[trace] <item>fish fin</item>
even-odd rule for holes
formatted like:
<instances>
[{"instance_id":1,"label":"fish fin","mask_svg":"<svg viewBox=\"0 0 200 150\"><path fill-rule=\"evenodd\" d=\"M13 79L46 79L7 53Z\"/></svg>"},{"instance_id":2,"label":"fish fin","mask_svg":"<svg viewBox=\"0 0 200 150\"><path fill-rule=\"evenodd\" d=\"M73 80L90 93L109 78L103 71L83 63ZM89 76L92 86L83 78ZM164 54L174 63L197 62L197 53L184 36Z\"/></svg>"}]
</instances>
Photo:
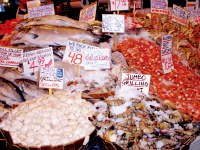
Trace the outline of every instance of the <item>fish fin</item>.
<instances>
[{"instance_id":1,"label":"fish fin","mask_svg":"<svg viewBox=\"0 0 200 150\"><path fill-rule=\"evenodd\" d=\"M39 37L39 35L31 33L29 33L33 40L34 39L35 39Z\"/></svg>"},{"instance_id":2,"label":"fish fin","mask_svg":"<svg viewBox=\"0 0 200 150\"><path fill-rule=\"evenodd\" d=\"M113 38L109 35L101 35L99 38L99 43L102 42L104 42L110 39L111 38Z\"/></svg>"}]
</instances>

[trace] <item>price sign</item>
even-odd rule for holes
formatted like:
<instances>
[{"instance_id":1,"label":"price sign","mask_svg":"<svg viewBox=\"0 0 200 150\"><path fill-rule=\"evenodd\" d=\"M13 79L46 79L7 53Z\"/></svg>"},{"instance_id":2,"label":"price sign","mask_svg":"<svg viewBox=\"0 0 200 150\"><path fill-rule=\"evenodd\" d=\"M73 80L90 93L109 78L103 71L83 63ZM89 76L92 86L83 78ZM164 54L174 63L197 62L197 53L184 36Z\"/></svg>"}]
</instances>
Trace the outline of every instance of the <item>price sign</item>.
<instances>
[{"instance_id":1,"label":"price sign","mask_svg":"<svg viewBox=\"0 0 200 150\"><path fill-rule=\"evenodd\" d=\"M120 10L129 10L128 0L110 0L111 11Z\"/></svg>"},{"instance_id":2,"label":"price sign","mask_svg":"<svg viewBox=\"0 0 200 150\"><path fill-rule=\"evenodd\" d=\"M188 14L188 19L194 24L192 25L196 25L200 23L200 8L198 8L198 9L190 11Z\"/></svg>"},{"instance_id":3,"label":"price sign","mask_svg":"<svg viewBox=\"0 0 200 150\"><path fill-rule=\"evenodd\" d=\"M115 15L109 14L111 15L105 14L103 14L102 17L102 32L107 32L124 33L125 28L124 19L124 15Z\"/></svg>"},{"instance_id":4,"label":"price sign","mask_svg":"<svg viewBox=\"0 0 200 150\"><path fill-rule=\"evenodd\" d=\"M80 10L79 21L87 22L90 23L94 21L95 21L96 16L97 2L95 2L91 4L86 7L84 7L84 8Z\"/></svg>"},{"instance_id":5,"label":"price sign","mask_svg":"<svg viewBox=\"0 0 200 150\"><path fill-rule=\"evenodd\" d=\"M111 58L111 54L109 53L111 53L110 49L94 49L90 50L86 49L85 51L84 49L84 66L85 70L93 70L108 69L110 68Z\"/></svg>"},{"instance_id":6,"label":"price sign","mask_svg":"<svg viewBox=\"0 0 200 150\"><path fill-rule=\"evenodd\" d=\"M151 0L151 13L165 14L166 16L168 13L168 0Z\"/></svg>"},{"instance_id":7,"label":"price sign","mask_svg":"<svg viewBox=\"0 0 200 150\"><path fill-rule=\"evenodd\" d=\"M42 88L46 88L59 89L63 89L63 83L64 73L64 69L60 68L40 68L40 72L39 87Z\"/></svg>"},{"instance_id":8,"label":"price sign","mask_svg":"<svg viewBox=\"0 0 200 150\"><path fill-rule=\"evenodd\" d=\"M55 15L54 5L53 4L49 4L49 5L40 6L38 7L28 8L28 18L35 18L48 15Z\"/></svg>"},{"instance_id":9,"label":"price sign","mask_svg":"<svg viewBox=\"0 0 200 150\"><path fill-rule=\"evenodd\" d=\"M33 51L23 53L23 63L24 71L25 73L29 73L33 72L38 71L39 68L42 67L54 67L54 60L52 47L48 47L50 48L45 48Z\"/></svg>"},{"instance_id":10,"label":"price sign","mask_svg":"<svg viewBox=\"0 0 200 150\"><path fill-rule=\"evenodd\" d=\"M149 91L150 83L150 75L138 74L122 73L122 77L121 86L122 89L136 89L141 92L147 95L148 95Z\"/></svg>"},{"instance_id":11,"label":"price sign","mask_svg":"<svg viewBox=\"0 0 200 150\"><path fill-rule=\"evenodd\" d=\"M195 9L193 8L195 7L184 7L185 10L189 12Z\"/></svg>"},{"instance_id":12,"label":"price sign","mask_svg":"<svg viewBox=\"0 0 200 150\"><path fill-rule=\"evenodd\" d=\"M22 49L18 49L5 47L0 47L0 66L9 67L18 67L20 62L22 61L22 57L23 51Z\"/></svg>"},{"instance_id":13,"label":"price sign","mask_svg":"<svg viewBox=\"0 0 200 150\"><path fill-rule=\"evenodd\" d=\"M174 68L172 58L172 40L173 36L171 35L167 35L162 37L161 52L161 59L163 70L165 74L171 72Z\"/></svg>"},{"instance_id":14,"label":"price sign","mask_svg":"<svg viewBox=\"0 0 200 150\"><path fill-rule=\"evenodd\" d=\"M182 25L185 26L187 25L187 15L188 15L186 10L184 10L184 9L173 4L172 17L172 21L173 21Z\"/></svg>"},{"instance_id":15,"label":"price sign","mask_svg":"<svg viewBox=\"0 0 200 150\"><path fill-rule=\"evenodd\" d=\"M86 44L71 40L68 40L67 45L63 59L63 61L67 61L71 63L72 64L83 66L83 57L84 49L97 49L98 47L93 46Z\"/></svg>"}]
</instances>

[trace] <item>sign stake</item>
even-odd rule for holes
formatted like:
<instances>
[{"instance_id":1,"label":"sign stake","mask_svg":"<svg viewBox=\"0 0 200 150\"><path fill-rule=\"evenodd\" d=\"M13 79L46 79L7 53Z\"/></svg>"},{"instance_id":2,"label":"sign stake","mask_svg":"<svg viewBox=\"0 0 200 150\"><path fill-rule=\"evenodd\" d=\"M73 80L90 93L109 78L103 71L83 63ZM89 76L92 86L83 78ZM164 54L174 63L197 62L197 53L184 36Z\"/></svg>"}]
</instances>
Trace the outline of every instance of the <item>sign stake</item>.
<instances>
[{"instance_id":1,"label":"sign stake","mask_svg":"<svg viewBox=\"0 0 200 150\"><path fill-rule=\"evenodd\" d=\"M49 88L49 94L51 97L52 93L52 88Z\"/></svg>"}]
</instances>

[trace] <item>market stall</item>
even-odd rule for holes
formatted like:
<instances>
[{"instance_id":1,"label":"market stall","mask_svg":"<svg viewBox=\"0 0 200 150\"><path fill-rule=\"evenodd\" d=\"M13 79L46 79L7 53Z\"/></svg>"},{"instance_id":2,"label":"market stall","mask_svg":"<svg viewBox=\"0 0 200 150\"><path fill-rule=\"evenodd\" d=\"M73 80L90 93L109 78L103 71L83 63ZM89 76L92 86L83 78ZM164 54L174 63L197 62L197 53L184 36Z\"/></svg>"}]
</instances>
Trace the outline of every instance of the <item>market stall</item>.
<instances>
[{"instance_id":1,"label":"market stall","mask_svg":"<svg viewBox=\"0 0 200 150\"><path fill-rule=\"evenodd\" d=\"M32 6L28 8L28 19L19 19L7 20L4 24L0 24L0 100L0 148L9 149L60 149L77 149L88 150L101 149L116 150L120 149L125 150L139 149L143 150L152 149L162 150L173 149L189 149L190 144L199 136L200 127L199 123L200 119L200 40L199 8L188 12L175 4L170 10L165 1L151 1L151 9L148 13L143 10L138 11L134 9L132 13L120 12L129 9L128 0L118 4L111 0L111 10L115 13L102 15L102 22L95 20L96 16L97 3L95 2L83 8L80 12L79 21L63 16L55 15L53 4Z\"/></svg>"}]
</instances>

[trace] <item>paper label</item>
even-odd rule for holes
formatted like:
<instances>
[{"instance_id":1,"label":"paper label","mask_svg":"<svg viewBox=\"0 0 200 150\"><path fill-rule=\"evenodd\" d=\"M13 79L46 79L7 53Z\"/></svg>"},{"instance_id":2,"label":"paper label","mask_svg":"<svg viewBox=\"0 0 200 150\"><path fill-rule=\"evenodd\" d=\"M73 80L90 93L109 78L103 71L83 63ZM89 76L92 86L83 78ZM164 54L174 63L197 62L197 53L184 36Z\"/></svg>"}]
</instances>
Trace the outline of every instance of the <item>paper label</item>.
<instances>
[{"instance_id":1,"label":"paper label","mask_svg":"<svg viewBox=\"0 0 200 150\"><path fill-rule=\"evenodd\" d=\"M190 11L188 14L188 19L194 24L192 25L196 25L200 23L200 8L198 8L198 9Z\"/></svg>"},{"instance_id":2,"label":"paper label","mask_svg":"<svg viewBox=\"0 0 200 150\"><path fill-rule=\"evenodd\" d=\"M20 62L22 62L23 49L22 51L22 49L18 49L5 47L0 47L0 66L9 67L19 67Z\"/></svg>"},{"instance_id":3,"label":"paper label","mask_svg":"<svg viewBox=\"0 0 200 150\"><path fill-rule=\"evenodd\" d=\"M108 69L110 68L111 58L111 54L109 53L111 53L110 49L96 49L88 50L90 49L85 49L84 52L84 66L85 70L93 70Z\"/></svg>"},{"instance_id":4,"label":"paper label","mask_svg":"<svg viewBox=\"0 0 200 150\"><path fill-rule=\"evenodd\" d=\"M51 15L55 15L54 5L53 4L49 4L49 5L40 6L38 7L28 8L28 18L35 18L43 16Z\"/></svg>"},{"instance_id":5,"label":"paper label","mask_svg":"<svg viewBox=\"0 0 200 150\"><path fill-rule=\"evenodd\" d=\"M40 68L40 72L39 87L42 88L46 88L59 89L63 89L63 85L64 73L64 69L60 68Z\"/></svg>"},{"instance_id":6,"label":"paper label","mask_svg":"<svg viewBox=\"0 0 200 150\"><path fill-rule=\"evenodd\" d=\"M54 67L54 60L52 47L47 47L49 48L45 48L41 49L28 52L25 52L23 55L23 62L24 72L26 73L30 73L38 71L39 68L44 67Z\"/></svg>"},{"instance_id":7,"label":"paper label","mask_svg":"<svg viewBox=\"0 0 200 150\"><path fill-rule=\"evenodd\" d=\"M109 14L111 15L103 14L102 17L102 32L107 32L124 33L125 28L124 21L124 15L115 15Z\"/></svg>"},{"instance_id":8,"label":"paper label","mask_svg":"<svg viewBox=\"0 0 200 150\"><path fill-rule=\"evenodd\" d=\"M95 21L96 16L97 2L95 2L91 4L86 7L84 7L84 8L80 10L79 21L91 23L91 22Z\"/></svg>"},{"instance_id":9,"label":"paper label","mask_svg":"<svg viewBox=\"0 0 200 150\"><path fill-rule=\"evenodd\" d=\"M72 64L83 66L84 65L83 62L84 49L89 49L87 50L94 49L98 49L98 47L93 46L86 44L71 40L68 40L67 46L64 54L63 61L67 61Z\"/></svg>"},{"instance_id":10,"label":"paper label","mask_svg":"<svg viewBox=\"0 0 200 150\"><path fill-rule=\"evenodd\" d=\"M136 89L141 92L147 95L148 95L149 91L150 83L150 77L151 77L150 75L138 74L122 73L122 77L121 86L122 89Z\"/></svg>"},{"instance_id":11,"label":"paper label","mask_svg":"<svg viewBox=\"0 0 200 150\"><path fill-rule=\"evenodd\" d=\"M129 10L129 7L128 2L129 4L128 0L110 0L111 10L111 11L120 10Z\"/></svg>"},{"instance_id":12,"label":"paper label","mask_svg":"<svg viewBox=\"0 0 200 150\"><path fill-rule=\"evenodd\" d=\"M184 7L185 10L189 12L195 9L193 8L195 7Z\"/></svg>"},{"instance_id":13,"label":"paper label","mask_svg":"<svg viewBox=\"0 0 200 150\"><path fill-rule=\"evenodd\" d=\"M172 17L172 21L173 21L182 25L185 26L187 25L187 11L182 8L177 6L173 4Z\"/></svg>"},{"instance_id":14,"label":"paper label","mask_svg":"<svg viewBox=\"0 0 200 150\"><path fill-rule=\"evenodd\" d=\"M151 0L151 13L165 14L166 16L168 13L168 1L166 0Z\"/></svg>"},{"instance_id":15,"label":"paper label","mask_svg":"<svg viewBox=\"0 0 200 150\"><path fill-rule=\"evenodd\" d=\"M162 37L161 52L161 60L164 73L165 74L169 73L170 72L174 69L172 58L172 42L173 36L171 35L167 35Z\"/></svg>"}]
</instances>

